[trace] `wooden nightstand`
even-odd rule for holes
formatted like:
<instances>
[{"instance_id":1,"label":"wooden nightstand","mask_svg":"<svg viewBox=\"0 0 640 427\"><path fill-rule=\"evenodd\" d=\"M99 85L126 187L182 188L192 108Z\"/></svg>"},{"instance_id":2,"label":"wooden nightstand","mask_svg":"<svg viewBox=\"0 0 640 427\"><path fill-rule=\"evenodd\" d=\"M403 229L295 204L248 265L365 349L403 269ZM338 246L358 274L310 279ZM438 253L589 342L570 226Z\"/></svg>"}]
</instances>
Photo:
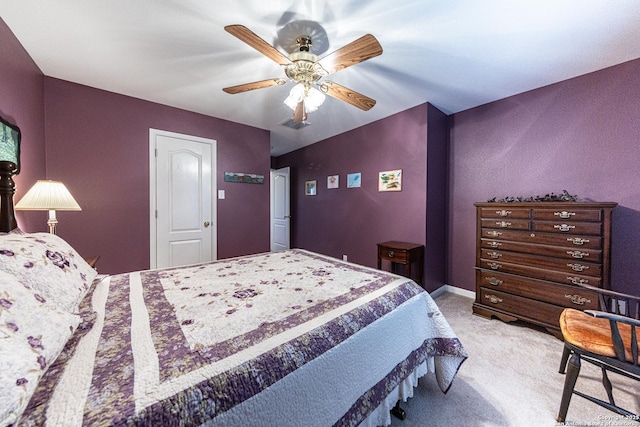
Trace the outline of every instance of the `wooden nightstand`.
<instances>
[{"instance_id":1,"label":"wooden nightstand","mask_svg":"<svg viewBox=\"0 0 640 427\"><path fill-rule=\"evenodd\" d=\"M418 278L417 283L422 286L424 266L424 245L397 241L389 241L382 243L378 243L378 269L382 269L382 259L387 260L391 262L391 271L395 273L401 274L411 279L411 264L415 261L418 265ZM404 265L404 274L398 272L397 266L401 264Z\"/></svg>"},{"instance_id":2,"label":"wooden nightstand","mask_svg":"<svg viewBox=\"0 0 640 427\"><path fill-rule=\"evenodd\" d=\"M99 260L100 256L89 256L87 257L83 257L86 262L93 268L95 269L96 267L97 261Z\"/></svg>"}]
</instances>

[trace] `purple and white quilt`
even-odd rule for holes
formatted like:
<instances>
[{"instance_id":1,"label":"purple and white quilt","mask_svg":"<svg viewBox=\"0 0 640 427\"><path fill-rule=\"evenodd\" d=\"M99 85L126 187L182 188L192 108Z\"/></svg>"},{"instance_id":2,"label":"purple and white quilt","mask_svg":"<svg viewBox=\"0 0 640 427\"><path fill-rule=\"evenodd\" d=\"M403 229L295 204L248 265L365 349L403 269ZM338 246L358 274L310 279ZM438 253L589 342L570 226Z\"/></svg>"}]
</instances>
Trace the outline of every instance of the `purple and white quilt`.
<instances>
[{"instance_id":1,"label":"purple and white quilt","mask_svg":"<svg viewBox=\"0 0 640 427\"><path fill-rule=\"evenodd\" d=\"M56 363L46 374L19 425L112 426L288 426L373 425L389 423L388 409L400 398L407 397L418 378L431 369L443 393L447 391L467 354L439 309L425 290L406 278L302 250L293 250L242 257L186 267L136 272L107 277L97 284L84 308L95 315L80 328Z\"/></svg>"}]
</instances>

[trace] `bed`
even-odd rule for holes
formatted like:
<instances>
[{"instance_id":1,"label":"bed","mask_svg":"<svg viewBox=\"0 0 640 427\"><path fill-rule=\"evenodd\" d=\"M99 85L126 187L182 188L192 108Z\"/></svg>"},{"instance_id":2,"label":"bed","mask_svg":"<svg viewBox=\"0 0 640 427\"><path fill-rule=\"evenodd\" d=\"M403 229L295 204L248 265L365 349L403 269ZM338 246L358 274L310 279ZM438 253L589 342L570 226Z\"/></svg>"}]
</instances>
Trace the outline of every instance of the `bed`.
<instances>
[{"instance_id":1,"label":"bed","mask_svg":"<svg viewBox=\"0 0 640 427\"><path fill-rule=\"evenodd\" d=\"M16 226L11 199L1 192L8 179L0 176L0 201L11 218L0 213L0 225L7 224L0 237L0 426L95 426L274 426L389 425L391 408L411 396L419 378L427 374L446 393L467 354L430 295L410 279L300 249L251 255L190 266L99 276L70 245L57 236L46 233L24 233Z\"/></svg>"}]
</instances>

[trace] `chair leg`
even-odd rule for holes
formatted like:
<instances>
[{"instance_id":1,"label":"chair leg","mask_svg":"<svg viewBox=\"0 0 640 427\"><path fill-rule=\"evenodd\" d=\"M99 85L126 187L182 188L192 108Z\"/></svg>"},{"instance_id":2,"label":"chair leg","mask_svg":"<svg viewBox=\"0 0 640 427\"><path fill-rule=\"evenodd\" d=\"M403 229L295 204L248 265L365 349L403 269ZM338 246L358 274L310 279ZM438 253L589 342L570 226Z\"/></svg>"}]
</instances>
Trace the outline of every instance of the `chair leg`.
<instances>
[{"instance_id":1,"label":"chair leg","mask_svg":"<svg viewBox=\"0 0 640 427\"><path fill-rule=\"evenodd\" d=\"M574 352L568 362L563 392L559 412L557 419L558 422L563 422L565 421L568 409L573 392L581 367L580 355Z\"/></svg>"},{"instance_id":2,"label":"chair leg","mask_svg":"<svg viewBox=\"0 0 640 427\"><path fill-rule=\"evenodd\" d=\"M559 373L564 374L571 351L565 344L562 357L559 369Z\"/></svg>"},{"instance_id":3,"label":"chair leg","mask_svg":"<svg viewBox=\"0 0 640 427\"><path fill-rule=\"evenodd\" d=\"M615 406L615 403L612 391L612 385L608 377L607 370L603 367L601 367L602 371L602 382L606 390L609 401L610 404Z\"/></svg>"}]
</instances>

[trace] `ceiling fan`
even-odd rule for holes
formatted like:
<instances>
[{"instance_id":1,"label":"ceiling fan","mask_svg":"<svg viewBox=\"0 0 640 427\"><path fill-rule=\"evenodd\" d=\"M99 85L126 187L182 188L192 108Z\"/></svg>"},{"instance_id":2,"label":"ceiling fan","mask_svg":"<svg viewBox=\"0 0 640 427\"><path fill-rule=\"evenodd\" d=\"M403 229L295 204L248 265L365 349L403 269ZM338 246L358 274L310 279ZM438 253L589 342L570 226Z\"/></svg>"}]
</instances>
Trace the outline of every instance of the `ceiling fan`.
<instances>
[{"instance_id":1,"label":"ceiling fan","mask_svg":"<svg viewBox=\"0 0 640 427\"><path fill-rule=\"evenodd\" d=\"M286 56L243 25L230 25L225 27L226 31L258 51L283 67L287 78L296 83L285 103L294 110L293 118L294 122L304 122L307 118L307 113L314 111L322 103L325 94L350 104L365 111L370 109L376 104L375 100L336 83L322 79L331 74L374 57L382 54L382 47L374 36L370 34L365 35L320 59L311 52L312 41L310 36L304 35L297 37L296 42L298 50ZM224 88L223 91L230 94L235 94L258 89L285 84L288 80L280 77Z\"/></svg>"}]
</instances>

